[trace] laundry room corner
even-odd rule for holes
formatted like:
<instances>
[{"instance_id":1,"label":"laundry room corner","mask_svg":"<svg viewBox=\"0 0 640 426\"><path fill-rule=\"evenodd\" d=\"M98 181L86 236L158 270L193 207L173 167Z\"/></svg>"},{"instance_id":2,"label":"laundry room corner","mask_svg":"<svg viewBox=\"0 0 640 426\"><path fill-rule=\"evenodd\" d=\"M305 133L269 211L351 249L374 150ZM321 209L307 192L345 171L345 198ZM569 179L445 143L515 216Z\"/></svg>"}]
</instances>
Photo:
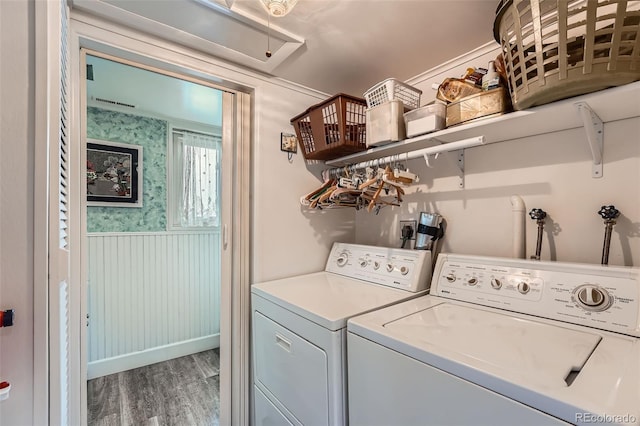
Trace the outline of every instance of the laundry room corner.
<instances>
[{"instance_id":1,"label":"laundry room corner","mask_svg":"<svg viewBox=\"0 0 640 426\"><path fill-rule=\"evenodd\" d=\"M317 103L322 96L301 88L297 90L266 85L256 90L256 130L253 151L253 181L252 282L259 282L306 273L323 269L333 241L350 242L355 238L355 213L350 209L340 209L321 211L307 211L300 203L300 196L319 185L324 164L307 163L299 151L289 159L286 152L281 151L281 133L291 133L293 129L289 120L310 104Z\"/></svg>"},{"instance_id":2,"label":"laundry room corner","mask_svg":"<svg viewBox=\"0 0 640 426\"><path fill-rule=\"evenodd\" d=\"M619 424L640 426L640 0L0 0L0 200L0 425L207 424L226 426L385 426L478 425L511 426Z\"/></svg>"}]
</instances>

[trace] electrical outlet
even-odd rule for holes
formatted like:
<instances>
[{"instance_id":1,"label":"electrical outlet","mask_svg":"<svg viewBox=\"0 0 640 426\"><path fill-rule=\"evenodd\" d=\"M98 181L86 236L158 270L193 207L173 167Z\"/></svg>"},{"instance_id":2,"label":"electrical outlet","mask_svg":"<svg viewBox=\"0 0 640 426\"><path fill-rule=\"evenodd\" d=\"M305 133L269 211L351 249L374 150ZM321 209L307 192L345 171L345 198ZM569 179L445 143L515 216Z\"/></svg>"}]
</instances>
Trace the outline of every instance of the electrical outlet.
<instances>
[{"instance_id":1,"label":"electrical outlet","mask_svg":"<svg viewBox=\"0 0 640 426\"><path fill-rule=\"evenodd\" d=\"M408 240L411 241L416 239L416 235L417 221L415 220L400 220L399 223L399 231L398 235L400 240L404 240L404 235L403 231L406 226L407 228L407 226L411 228L411 235ZM405 248L409 248L411 247L405 246Z\"/></svg>"}]
</instances>

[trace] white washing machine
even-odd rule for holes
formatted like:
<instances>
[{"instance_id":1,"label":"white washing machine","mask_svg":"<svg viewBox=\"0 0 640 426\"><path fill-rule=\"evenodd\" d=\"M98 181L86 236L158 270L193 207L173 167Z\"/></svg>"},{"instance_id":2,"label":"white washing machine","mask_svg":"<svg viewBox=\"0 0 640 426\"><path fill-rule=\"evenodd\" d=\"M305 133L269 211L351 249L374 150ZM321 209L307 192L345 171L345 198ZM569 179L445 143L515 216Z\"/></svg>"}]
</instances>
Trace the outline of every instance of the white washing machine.
<instances>
[{"instance_id":1,"label":"white washing machine","mask_svg":"<svg viewBox=\"0 0 640 426\"><path fill-rule=\"evenodd\" d=\"M300 425L311 426L347 424L346 401L346 323L348 318L426 294L429 285L431 272L431 252L335 243L328 258L325 271L252 285L254 396L254 425Z\"/></svg>"},{"instance_id":2,"label":"white washing machine","mask_svg":"<svg viewBox=\"0 0 640 426\"><path fill-rule=\"evenodd\" d=\"M441 254L435 266L430 294L348 320L349 421L351 426L400 425L489 425L640 424L640 269L632 268Z\"/></svg>"}]
</instances>

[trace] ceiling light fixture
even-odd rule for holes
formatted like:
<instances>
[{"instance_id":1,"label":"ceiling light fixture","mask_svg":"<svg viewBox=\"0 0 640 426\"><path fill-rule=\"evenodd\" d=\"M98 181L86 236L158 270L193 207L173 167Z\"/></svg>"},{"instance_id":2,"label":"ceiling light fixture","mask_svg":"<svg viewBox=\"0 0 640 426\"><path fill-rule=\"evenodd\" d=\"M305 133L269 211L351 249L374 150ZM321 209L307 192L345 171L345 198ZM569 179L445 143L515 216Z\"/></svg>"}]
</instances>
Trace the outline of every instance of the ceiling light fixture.
<instances>
[{"instance_id":1,"label":"ceiling light fixture","mask_svg":"<svg viewBox=\"0 0 640 426\"><path fill-rule=\"evenodd\" d=\"M260 0L260 2L265 8L271 16L278 17L283 17L291 11L298 1L299 0Z\"/></svg>"},{"instance_id":2,"label":"ceiling light fixture","mask_svg":"<svg viewBox=\"0 0 640 426\"><path fill-rule=\"evenodd\" d=\"M271 16L278 17L282 17L289 13L299 0L260 0L260 2L267 11L268 13L267 38L267 50L265 54L267 58L271 58L272 54L270 47L270 20Z\"/></svg>"}]
</instances>

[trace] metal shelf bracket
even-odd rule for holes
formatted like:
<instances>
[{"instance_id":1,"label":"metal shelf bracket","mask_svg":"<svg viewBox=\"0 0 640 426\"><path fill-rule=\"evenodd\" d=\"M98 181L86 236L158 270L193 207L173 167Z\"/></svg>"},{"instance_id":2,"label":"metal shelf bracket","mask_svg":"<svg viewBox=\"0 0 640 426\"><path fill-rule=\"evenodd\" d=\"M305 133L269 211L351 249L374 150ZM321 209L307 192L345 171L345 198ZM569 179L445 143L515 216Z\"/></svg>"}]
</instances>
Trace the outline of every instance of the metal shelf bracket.
<instances>
[{"instance_id":1,"label":"metal shelf bracket","mask_svg":"<svg viewBox=\"0 0 640 426\"><path fill-rule=\"evenodd\" d=\"M460 189L464 189L465 185L464 176L464 147L456 150L436 152L435 154L424 153L423 157L428 168L432 168L431 157L432 155L434 160L438 158L441 152L444 152L449 159L459 170L458 174L459 180L458 185ZM480 137L483 139L476 139L480 143L484 142L484 138ZM454 161L453 155L456 156Z\"/></svg>"},{"instance_id":2,"label":"metal shelf bracket","mask_svg":"<svg viewBox=\"0 0 640 426\"><path fill-rule=\"evenodd\" d=\"M464 189L465 185L465 156L464 149L460 149L460 150L451 152L456 155L456 165L459 170L458 177L459 177L459 181L458 185L460 189Z\"/></svg>"},{"instance_id":3,"label":"metal shelf bracket","mask_svg":"<svg viewBox=\"0 0 640 426\"><path fill-rule=\"evenodd\" d=\"M600 118L591 108L586 102L579 102L574 104L583 123L585 130L587 139L591 152L593 160L592 171L592 178L601 178L603 175L603 141L604 127L603 122Z\"/></svg>"}]
</instances>

